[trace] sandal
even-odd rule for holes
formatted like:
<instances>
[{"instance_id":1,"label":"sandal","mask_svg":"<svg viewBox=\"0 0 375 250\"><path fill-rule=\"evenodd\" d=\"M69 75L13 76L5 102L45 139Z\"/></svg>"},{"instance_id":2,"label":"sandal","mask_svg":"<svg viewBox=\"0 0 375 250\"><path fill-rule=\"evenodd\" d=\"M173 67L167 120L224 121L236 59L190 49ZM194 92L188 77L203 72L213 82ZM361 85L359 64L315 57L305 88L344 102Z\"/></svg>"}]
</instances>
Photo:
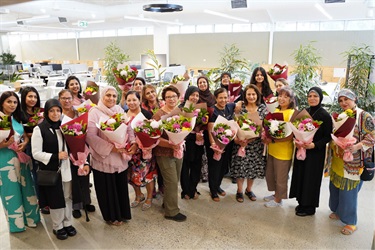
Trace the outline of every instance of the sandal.
<instances>
[{"instance_id":1,"label":"sandal","mask_svg":"<svg viewBox=\"0 0 375 250\"><path fill-rule=\"evenodd\" d=\"M249 191L245 190L245 195L252 201L256 201L257 199L256 195L251 191Z\"/></svg>"},{"instance_id":2,"label":"sandal","mask_svg":"<svg viewBox=\"0 0 375 250\"><path fill-rule=\"evenodd\" d=\"M218 194L221 196L225 196L226 194L226 192L222 189L219 187L218 190Z\"/></svg>"},{"instance_id":3,"label":"sandal","mask_svg":"<svg viewBox=\"0 0 375 250\"><path fill-rule=\"evenodd\" d=\"M110 225L119 226L123 224L123 222L121 221L116 221L118 220L114 221L108 221L106 222Z\"/></svg>"},{"instance_id":4,"label":"sandal","mask_svg":"<svg viewBox=\"0 0 375 250\"><path fill-rule=\"evenodd\" d=\"M135 200L130 204L130 207L133 208L137 207L140 203L141 202L145 200L145 197L143 193L141 196L136 196Z\"/></svg>"},{"instance_id":5,"label":"sandal","mask_svg":"<svg viewBox=\"0 0 375 250\"><path fill-rule=\"evenodd\" d=\"M329 216L330 219L335 220L339 220L339 217L336 213L332 212Z\"/></svg>"},{"instance_id":6,"label":"sandal","mask_svg":"<svg viewBox=\"0 0 375 250\"><path fill-rule=\"evenodd\" d=\"M193 199L193 200L197 200L199 197L199 192L195 192Z\"/></svg>"},{"instance_id":7,"label":"sandal","mask_svg":"<svg viewBox=\"0 0 375 250\"><path fill-rule=\"evenodd\" d=\"M236 194L236 198L237 202L243 203L244 201L244 197L242 192L240 193L237 192Z\"/></svg>"},{"instance_id":8,"label":"sandal","mask_svg":"<svg viewBox=\"0 0 375 250\"><path fill-rule=\"evenodd\" d=\"M354 225L346 225L342 228L341 233L345 235L350 235L354 233L357 229L358 228Z\"/></svg>"},{"instance_id":9,"label":"sandal","mask_svg":"<svg viewBox=\"0 0 375 250\"><path fill-rule=\"evenodd\" d=\"M152 198L147 198L145 202L146 203L143 203L142 207L142 211L144 211L150 208L151 208L152 204ZM147 203L147 201L150 201L150 203Z\"/></svg>"}]
</instances>

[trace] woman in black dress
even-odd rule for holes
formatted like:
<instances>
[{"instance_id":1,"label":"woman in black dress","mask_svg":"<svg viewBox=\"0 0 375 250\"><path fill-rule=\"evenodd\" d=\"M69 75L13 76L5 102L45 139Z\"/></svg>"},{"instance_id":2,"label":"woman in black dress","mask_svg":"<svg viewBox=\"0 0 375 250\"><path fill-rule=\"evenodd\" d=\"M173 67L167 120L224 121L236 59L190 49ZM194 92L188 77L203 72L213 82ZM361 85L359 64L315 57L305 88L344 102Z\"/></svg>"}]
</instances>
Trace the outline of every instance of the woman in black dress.
<instances>
[{"instance_id":1,"label":"woman in black dress","mask_svg":"<svg viewBox=\"0 0 375 250\"><path fill-rule=\"evenodd\" d=\"M332 124L331 116L329 114L322 106L323 94L322 90L318 87L312 87L307 94L308 103L310 107L306 109L314 120L322 121L323 122L314 136L312 143L305 145L306 151L306 156L305 160L299 160L295 157L294 162L290 193L290 198L296 198L299 204L296 208L296 216L302 216L313 215L316 211L316 207L319 207L319 203L320 189L326 152L326 144L331 140Z\"/></svg>"}]
</instances>

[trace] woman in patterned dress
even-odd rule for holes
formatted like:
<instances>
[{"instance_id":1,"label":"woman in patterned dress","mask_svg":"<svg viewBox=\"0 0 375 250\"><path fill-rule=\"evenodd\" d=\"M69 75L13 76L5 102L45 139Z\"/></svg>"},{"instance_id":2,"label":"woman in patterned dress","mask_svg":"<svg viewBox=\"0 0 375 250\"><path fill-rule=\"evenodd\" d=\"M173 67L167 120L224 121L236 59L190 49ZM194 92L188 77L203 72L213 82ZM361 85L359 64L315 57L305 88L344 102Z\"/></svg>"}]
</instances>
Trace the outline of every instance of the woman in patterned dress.
<instances>
[{"instance_id":1,"label":"woman in patterned dress","mask_svg":"<svg viewBox=\"0 0 375 250\"><path fill-rule=\"evenodd\" d=\"M243 194L243 183L246 178L247 182L247 187L244 194L249 197L250 200L255 201L257 196L252 191L252 186L255 178L264 178L265 174L265 158L263 155L264 145L262 142L260 136L259 138L241 141L236 136L232 154L231 176L237 180L237 190L236 199L239 203L244 201ZM244 101L236 104L241 107L240 114L249 113L249 114L257 112L261 120L263 120L266 113L266 106L261 103L261 94L258 88L252 84L246 86L244 93ZM244 158L237 155L238 151L241 146L244 146L246 151Z\"/></svg>"},{"instance_id":2,"label":"woman in patterned dress","mask_svg":"<svg viewBox=\"0 0 375 250\"><path fill-rule=\"evenodd\" d=\"M0 144L0 194L6 218L9 224L10 233L26 231L25 225L29 227L36 227L40 220L39 208L33 182L31 175L30 164L21 163L17 155L18 152L24 151L28 143L29 139L24 133L24 130L20 119L21 113L20 103L17 94L11 91L5 91L0 98L0 116L11 116L11 125L15 134L8 139L4 139ZM17 151L7 148L17 140L16 136L20 139L24 138L24 141L19 143Z\"/></svg>"}]
</instances>

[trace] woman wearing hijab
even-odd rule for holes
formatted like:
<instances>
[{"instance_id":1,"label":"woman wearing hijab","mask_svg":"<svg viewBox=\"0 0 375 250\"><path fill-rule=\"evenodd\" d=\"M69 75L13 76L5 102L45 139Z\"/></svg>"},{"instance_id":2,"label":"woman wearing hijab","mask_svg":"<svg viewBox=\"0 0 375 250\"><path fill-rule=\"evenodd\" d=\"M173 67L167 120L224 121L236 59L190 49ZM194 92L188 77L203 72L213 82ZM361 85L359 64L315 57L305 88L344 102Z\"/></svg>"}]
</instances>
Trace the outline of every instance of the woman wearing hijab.
<instances>
[{"instance_id":1,"label":"woman wearing hijab","mask_svg":"<svg viewBox=\"0 0 375 250\"><path fill-rule=\"evenodd\" d=\"M199 182L200 178L202 158L204 151L204 145L198 145L194 142L197 140L203 140L203 135L192 132L185 138L186 145L183 160L181 174L181 189L182 187L181 198L184 199L198 199L199 192L197 190L197 186ZM180 106L181 108L185 106L186 101L189 101L194 104L197 104L199 99L199 89L194 86L189 86L185 93L184 102Z\"/></svg>"},{"instance_id":2,"label":"woman wearing hijab","mask_svg":"<svg viewBox=\"0 0 375 250\"><path fill-rule=\"evenodd\" d=\"M72 225L72 167L69 160L67 146L60 130L62 109L59 101L55 99L50 99L45 103L44 112L44 118L43 122L34 128L32 138L32 153L35 160L39 161L39 168L42 170L49 170L58 171L59 166L61 174L57 183L55 186L39 186L40 199L39 203L41 207L49 206L53 227L53 232L59 240L65 240L69 236L73 236L77 233L75 229Z\"/></svg>"},{"instance_id":3,"label":"woman wearing hijab","mask_svg":"<svg viewBox=\"0 0 375 250\"><path fill-rule=\"evenodd\" d=\"M296 216L303 216L314 215L317 207L319 207L319 197L326 152L326 144L331 140L332 124L332 120L328 112L322 107L323 93L319 87L313 87L308 91L307 98L309 106L307 110L313 120L323 121L321 125L315 134L311 143L303 145L306 150L306 156L305 160L298 160L295 156L294 160L293 171L290 192L290 198L296 198L298 203L296 210Z\"/></svg>"},{"instance_id":4,"label":"woman wearing hijab","mask_svg":"<svg viewBox=\"0 0 375 250\"><path fill-rule=\"evenodd\" d=\"M138 148L135 142L134 133L129 124L127 129L128 139L128 144L131 145L129 149L121 148L116 148L114 144L97 128L96 124L98 124L100 119L105 120L118 113L124 113L124 111L120 106L116 104L118 93L114 87L108 86L102 90L99 101L97 106L90 109L86 141L90 148L91 157L95 186L98 202L103 218L107 223L118 226L122 224L124 220L131 220L131 215L128 190L128 161L121 157L123 153L130 155L134 154Z\"/></svg>"},{"instance_id":5,"label":"woman wearing hijab","mask_svg":"<svg viewBox=\"0 0 375 250\"><path fill-rule=\"evenodd\" d=\"M353 91L349 89L342 89L338 94L338 101L342 111L351 110L356 114L356 123L354 127L353 137L357 140L354 144L346 147L353 155L353 160L349 162L343 160L344 151L336 144L332 142L331 149L332 155L330 167L330 188L329 207L332 212L329 217L330 219L339 220L345 224L340 233L346 235L352 235L357 229L357 206L358 194L363 183L360 177L363 167L363 159L370 157L373 153L373 149L375 142L375 131L373 117L367 112L359 108L356 104L357 98ZM367 197L370 199L373 197Z\"/></svg>"}]
</instances>

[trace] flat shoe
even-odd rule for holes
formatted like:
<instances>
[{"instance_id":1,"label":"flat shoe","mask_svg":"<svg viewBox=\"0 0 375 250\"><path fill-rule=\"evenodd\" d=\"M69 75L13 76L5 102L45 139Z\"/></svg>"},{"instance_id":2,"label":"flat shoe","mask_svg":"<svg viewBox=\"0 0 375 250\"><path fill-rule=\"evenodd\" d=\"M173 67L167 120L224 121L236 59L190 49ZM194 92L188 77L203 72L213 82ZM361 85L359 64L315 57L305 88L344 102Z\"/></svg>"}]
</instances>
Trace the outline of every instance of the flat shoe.
<instances>
[{"instance_id":1,"label":"flat shoe","mask_svg":"<svg viewBox=\"0 0 375 250\"><path fill-rule=\"evenodd\" d=\"M220 202L220 198L219 198L218 194L211 194L211 196L212 200L216 202Z\"/></svg>"},{"instance_id":2,"label":"flat shoe","mask_svg":"<svg viewBox=\"0 0 375 250\"><path fill-rule=\"evenodd\" d=\"M237 191L236 196L236 200L241 203L245 202L244 201L244 198L243 193L238 193Z\"/></svg>"},{"instance_id":3,"label":"flat shoe","mask_svg":"<svg viewBox=\"0 0 375 250\"><path fill-rule=\"evenodd\" d=\"M251 191L247 192L249 191L245 190L245 195L252 201L256 201L257 199L256 195Z\"/></svg>"},{"instance_id":4,"label":"flat shoe","mask_svg":"<svg viewBox=\"0 0 375 250\"><path fill-rule=\"evenodd\" d=\"M149 210L147 209L151 208L152 204L152 198L147 198L146 201L148 201L149 199L150 203L151 204L145 203L147 202L143 203L142 207L142 211Z\"/></svg>"},{"instance_id":5,"label":"flat shoe","mask_svg":"<svg viewBox=\"0 0 375 250\"><path fill-rule=\"evenodd\" d=\"M77 233L76 229L72 226L67 226L69 227L64 227L65 230L68 236L72 236L71 237L76 235Z\"/></svg>"},{"instance_id":6,"label":"flat shoe","mask_svg":"<svg viewBox=\"0 0 375 250\"><path fill-rule=\"evenodd\" d=\"M62 240L64 240L68 238L68 235L64 228L57 230L53 230L53 233L56 235L57 239Z\"/></svg>"},{"instance_id":7,"label":"flat shoe","mask_svg":"<svg viewBox=\"0 0 375 250\"><path fill-rule=\"evenodd\" d=\"M178 222L182 222L186 220L187 218L186 216L180 213L176 214L178 215L172 216L165 216L164 215L165 219L172 220Z\"/></svg>"},{"instance_id":8,"label":"flat shoe","mask_svg":"<svg viewBox=\"0 0 375 250\"><path fill-rule=\"evenodd\" d=\"M223 189L219 188L218 190L218 194L221 196L225 196L226 194L226 193Z\"/></svg>"}]
</instances>

